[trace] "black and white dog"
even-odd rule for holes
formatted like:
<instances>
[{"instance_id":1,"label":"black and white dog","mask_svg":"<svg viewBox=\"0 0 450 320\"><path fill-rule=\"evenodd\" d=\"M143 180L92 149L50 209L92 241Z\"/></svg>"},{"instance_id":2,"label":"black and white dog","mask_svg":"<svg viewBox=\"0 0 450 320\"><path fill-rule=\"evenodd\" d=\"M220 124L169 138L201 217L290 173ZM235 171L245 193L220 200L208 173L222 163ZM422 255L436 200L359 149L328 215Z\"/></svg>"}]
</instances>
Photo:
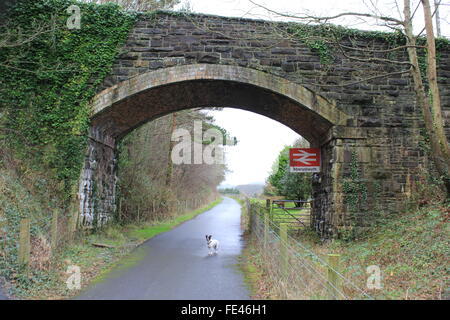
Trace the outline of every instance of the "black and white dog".
<instances>
[{"instance_id":1,"label":"black and white dog","mask_svg":"<svg viewBox=\"0 0 450 320\"><path fill-rule=\"evenodd\" d=\"M217 254L218 249L219 245L219 241L214 239L210 239L212 238L212 235L206 235L206 239L208 248L209 248L209 255Z\"/></svg>"}]
</instances>

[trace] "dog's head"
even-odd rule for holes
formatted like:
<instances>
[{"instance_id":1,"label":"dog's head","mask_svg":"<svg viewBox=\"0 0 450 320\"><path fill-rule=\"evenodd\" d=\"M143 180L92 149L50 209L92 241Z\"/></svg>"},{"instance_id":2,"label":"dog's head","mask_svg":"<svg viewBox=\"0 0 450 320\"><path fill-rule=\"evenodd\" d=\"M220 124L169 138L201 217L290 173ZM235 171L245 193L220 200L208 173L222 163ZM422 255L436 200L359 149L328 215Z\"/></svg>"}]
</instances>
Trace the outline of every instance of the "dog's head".
<instances>
[{"instance_id":1,"label":"dog's head","mask_svg":"<svg viewBox=\"0 0 450 320\"><path fill-rule=\"evenodd\" d=\"M206 235L206 240L208 245L211 241L212 235Z\"/></svg>"}]
</instances>

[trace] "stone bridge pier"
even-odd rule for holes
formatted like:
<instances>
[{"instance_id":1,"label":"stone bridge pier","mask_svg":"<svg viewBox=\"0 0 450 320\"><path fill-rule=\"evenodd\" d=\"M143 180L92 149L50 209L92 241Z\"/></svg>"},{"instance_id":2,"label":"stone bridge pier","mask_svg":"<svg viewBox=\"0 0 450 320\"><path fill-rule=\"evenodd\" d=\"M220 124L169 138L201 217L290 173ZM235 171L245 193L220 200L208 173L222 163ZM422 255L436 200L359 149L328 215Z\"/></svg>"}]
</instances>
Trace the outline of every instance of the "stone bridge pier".
<instances>
[{"instance_id":1,"label":"stone bridge pier","mask_svg":"<svg viewBox=\"0 0 450 320\"><path fill-rule=\"evenodd\" d=\"M114 215L117 160L117 144L126 134L147 122L170 113L190 108L207 107L226 107L243 109L266 116L287 126L308 140L312 147L320 147L322 155L322 171L313 183L313 226L321 235L330 236L355 225L362 226L369 224L375 212L396 210L410 195L410 186L427 164L427 159L420 145L423 124L420 110L416 105L410 74L397 72L402 65L393 65L382 61L358 62L350 60L339 51L333 52L332 63L322 63L319 53L303 42L274 36L272 22L201 15L179 15L161 13L153 16L142 16L133 28L112 69L92 103L90 137L79 188L80 216L83 224L104 223ZM450 118L450 48L441 50L438 70L442 102L447 125ZM365 37L360 34L351 42L381 50L389 48L389 43L382 37ZM279 23L278 28L288 28L287 24ZM360 59L364 61L364 51L360 51ZM373 77L368 81L358 81L365 77ZM390 75L385 77L375 77L385 73Z\"/></svg>"}]
</instances>

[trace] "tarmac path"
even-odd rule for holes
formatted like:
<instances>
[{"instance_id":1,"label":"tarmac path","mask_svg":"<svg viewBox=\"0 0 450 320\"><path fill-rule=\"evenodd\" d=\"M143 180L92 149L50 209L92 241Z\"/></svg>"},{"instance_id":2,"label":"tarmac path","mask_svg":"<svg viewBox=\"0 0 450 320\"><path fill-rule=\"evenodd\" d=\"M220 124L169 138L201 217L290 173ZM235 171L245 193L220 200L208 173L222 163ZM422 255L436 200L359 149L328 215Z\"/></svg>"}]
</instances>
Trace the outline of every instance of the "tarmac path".
<instances>
[{"instance_id":1,"label":"tarmac path","mask_svg":"<svg viewBox=\"0 0 450 320\"><path fill-rule=\"evenodd\" d=\"M244 278L237 266L239 256L243 247L242 232L240 225L240 216L241 212L239 203L232 199L225 197L223 201L211 209L167 232L158 235L147 241L132 253L138 262L130 267L118 267L114 269L102 280L83 291L76 299L91 300L116 299L185 300L246 300L250 299L248 290L244 283ZM219 240L220 244L218 254L209 256L205 238L205 234L212 234L213 238Z\"/></svg>"}]
</instances>

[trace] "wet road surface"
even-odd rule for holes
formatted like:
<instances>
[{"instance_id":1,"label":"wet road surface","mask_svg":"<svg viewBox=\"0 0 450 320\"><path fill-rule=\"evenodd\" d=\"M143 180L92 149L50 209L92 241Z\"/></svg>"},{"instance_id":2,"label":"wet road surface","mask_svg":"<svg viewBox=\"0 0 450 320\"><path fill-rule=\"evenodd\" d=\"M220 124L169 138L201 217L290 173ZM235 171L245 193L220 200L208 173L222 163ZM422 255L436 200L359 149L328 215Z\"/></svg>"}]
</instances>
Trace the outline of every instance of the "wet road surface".
<instances>
[{"instance_id":1,"label":"wet road surface","mask_svg":"<svg viewBox=\"0 0 450 320\"><path fill-rule=\"evenodd\" d=\"M232 300L249 299L249 293L244 281L242 273L238 270L237 263L243 244L241 237L242 233L240 226L240 205L234 200L230 198L225 198L220 204L191 220L184 223L172 230L158 235L146 242L133 252L129 259L139 261L131 267L117 267L103 280L87 289L79 295L76 299L154 299L175 300L184 299L191 300L203 299ZM205 238L205 234L212 234L220 243L218 255L209 256Z\"/></svg>"}]
</instances>

